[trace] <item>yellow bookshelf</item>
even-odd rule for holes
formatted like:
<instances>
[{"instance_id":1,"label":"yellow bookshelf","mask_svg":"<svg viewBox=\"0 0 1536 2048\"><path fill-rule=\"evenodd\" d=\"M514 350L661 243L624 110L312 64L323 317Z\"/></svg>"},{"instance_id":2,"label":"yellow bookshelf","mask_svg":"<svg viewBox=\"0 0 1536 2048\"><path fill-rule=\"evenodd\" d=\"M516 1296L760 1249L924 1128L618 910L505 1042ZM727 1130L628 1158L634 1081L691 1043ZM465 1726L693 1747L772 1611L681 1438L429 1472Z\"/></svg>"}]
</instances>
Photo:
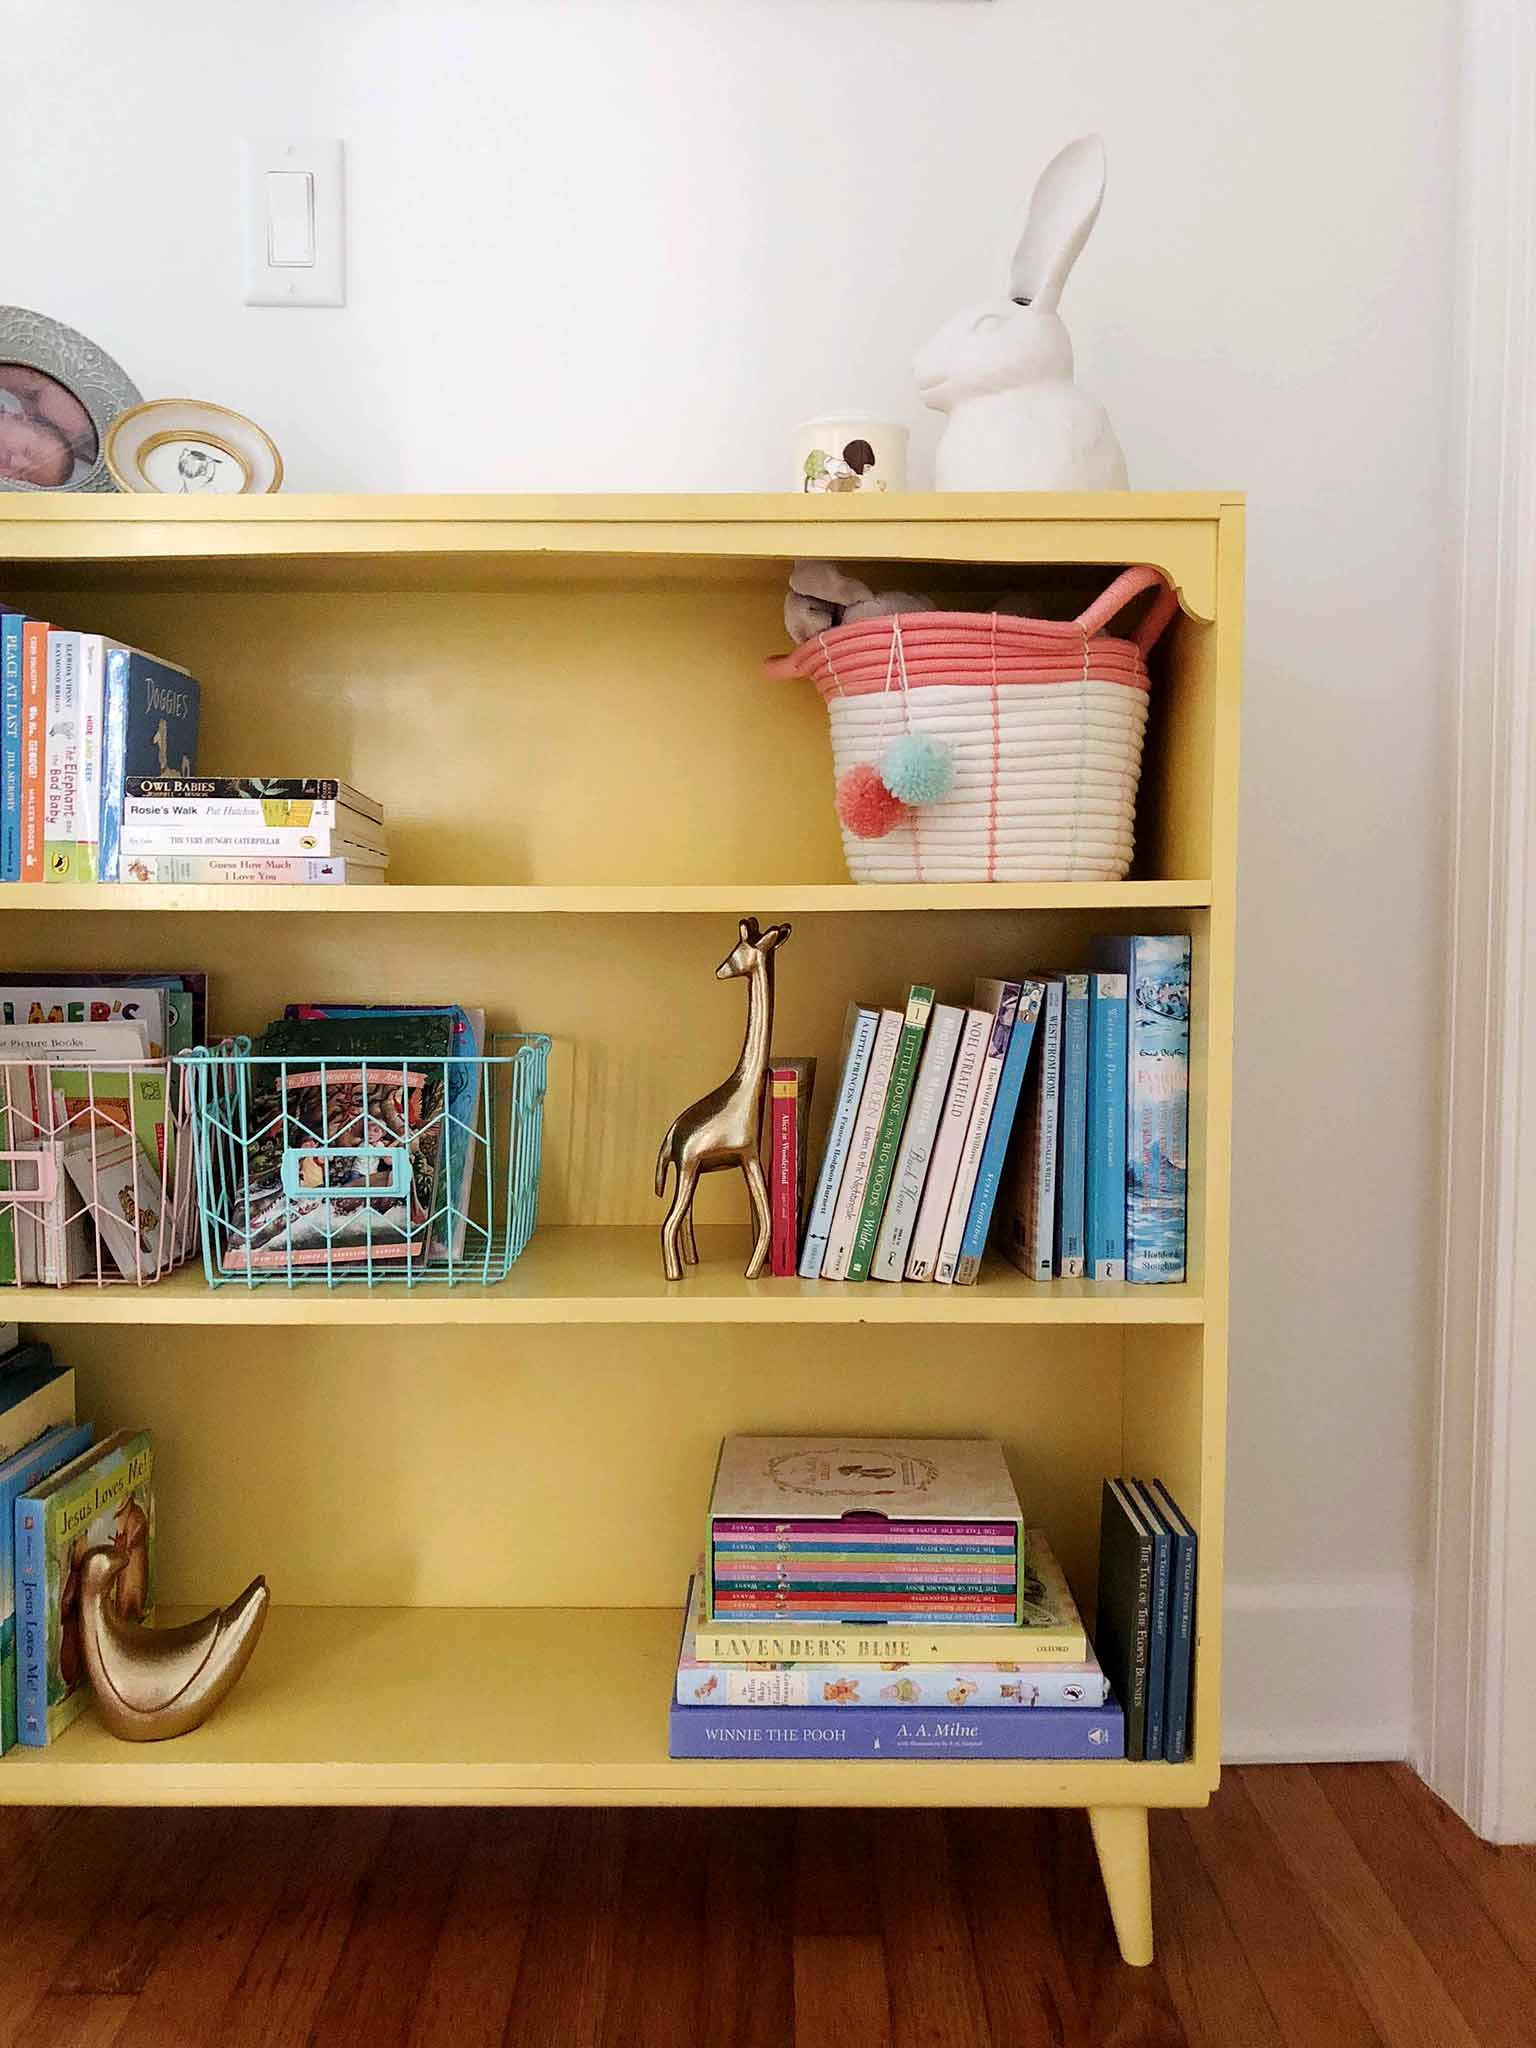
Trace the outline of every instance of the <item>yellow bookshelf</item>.
<instances>
[{"instance_id":1,"label":"yellow bookshelf","mask_svg":"<svg viewBox=\"0 0 1536 2048\"><path fill-rule=\"evenodd\" d=\"M34 615L113 633L187 663L205 680L203 761L256 772L337 770L387 803L395 860L391 887L337 890L0 888L0 959L6 967L207 967L218 1029L247 1029L300 995L481 1001L496 1023L553 1033L540 1234L499 1287L209 1290L196 1267L151 1290L13 1290L7 1306L77 1366L82 1407L104 1427L148 1422L159 1438L162 1588L171 1605L212 1605L264 1570L278 1604L251 1674L207 1728L165 1746L115 1745L88 1717L52 1748L0 1763L0 1801L16 1803L488 1803L1077 1805L1088 1809L1124 1953L1150 1956L1147 1808L1204 1803L1217 1782L1228 1260L1227 1199L1243 507L1231 495L942 497L565 498L0 499L0 568L8 596ZM1101 1476L1128 1468L1162 1474L1202 1531L1195 1749L1187 1764L687 1764L664 1754L679 1610L719 1437L730 1429L995 1433L1079 1591L1092 1594ZM779 967L778 1047L821 1059L820 1141L846 999L1079 959L1092 932L1184 928L1195 946L1189 1282L1175 1288L1036 1286L999 1261L972 1290L742 1280L739 1188L704 1184L701 1268L675 1287L661 1279L651 1178L660 1131L736 1055L741 992L712 978L741 913L794 921ZM762 680L759 657L779 646L786 561L808 553L868 564L878 579L964 597L1013 582L1085 594L1131 561L1163 566L1182 601L1158 669L1135 877L1123 884L855 887L846 881L832 813L825 715L809 687Z\"/></svg>"}]
</instances>

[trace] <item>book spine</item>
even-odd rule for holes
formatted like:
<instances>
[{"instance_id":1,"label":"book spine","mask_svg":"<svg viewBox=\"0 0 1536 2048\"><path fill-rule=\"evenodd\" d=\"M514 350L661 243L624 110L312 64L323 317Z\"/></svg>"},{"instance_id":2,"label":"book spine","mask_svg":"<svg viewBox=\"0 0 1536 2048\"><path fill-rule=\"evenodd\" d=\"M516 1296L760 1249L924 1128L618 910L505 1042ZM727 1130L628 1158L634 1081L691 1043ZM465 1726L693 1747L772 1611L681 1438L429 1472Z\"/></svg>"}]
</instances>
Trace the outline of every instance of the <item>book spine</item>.
<instances>
[{"instance_id":1,"label":"book spine","mask_svg":"<svg viewBox=\"0 0 1536 2048\"><path fill-rule=\"evenodd\" d=\"M1162 1760L1165 1755L1165 1717L1170 1605L1170 1540L1165 1530L1157 1528L1152 1536L1152 1576L1148 1630L1147 1697L1144 1755L1147 1760Z\"/></svg>"},{"instance_id":2,"label":"book spine","mask_svg":"<svg viewBox=\"0 0 1536 2048\"><path fill-rule=\"evenodd\" d=\"M1095 1281L1122 1281L1125 1273L1126 975L1116 972L1098 972L1090 977L1086 1171L1087 1273Z\"/></svg>"},{"instance_id":3,"label":"book spine","mask_svg":"<svg viewBox=\"0 0 1536 2048\"><path fill-rule=\"evenodd\" d=\"M0 882L21 880L21 805L20 798L24 617L8 612L0 617Z\"/></svg>"},{"instance_id":4,"label":"book spine","mask_svg":"<svg viewBox=\"0 0 1536 2048\"><path fill-rule=\"evenodd\" d=\"M968 1009L956 1054L907 1261L905 1278L916 1281L929 1280L933 1275L977 1090L982 1064L993 1019L984 1009Z\"/></svg>"},{"instance_id":5,"label":"book spine","mask_svg":"<svg viewBox=\"0 0 1536 2048\"><path fill-rule=\"evenodd\" d=\"M847 1279L860 1282L869 1276L911 1098L919 1060L934 1003L934 989L915 985L910 991L862 1207L849 1260Z\"/></svg>"},{"instance_id":6,"label":"book spine","mask_svg":"<svg viewBox=\"0 0 1536 2048\"><path fill-rule=\"evenodd\" d=\"M673 1758L851 1760L1076 1760L1123 1757L1125 1750L1124 1720L1119 1708L1040 1708L1025 1714L1008 1708L912 1713L878 1707L742 1708L673 1704L670 1715L670 1753Z\"/></svg>"},{"instance_id":7,"label":"book spine","mask_svg":"<svg viewBox=\"0 0 1536 2048\"><path fill-rule=\"evenodd\" d=\"M838 1094L827 1135L798 1268L801 1278L819 1277L865 1083L879 1019L875 1011L852 1009L845 1035L847 1043Z\"/></svg>"},{"instance_id":8,"label":"book spine","mask_svg":"<svg viewBox=\"0 0 1536 2048\"><path fill-rule=\"evenodd\" d=\"M1038 1710L1055 1707L1100 1708L1109 1700L1108 1681L1096 1665L1066 1665L1050 1668L952 1663L890 1670L850 1663L808 1663L785 1669L753 1669L742 1665L685 1661L677 1671L675 1697L677 1705L776 1708L866 1707L889 1714L916 1707Z\"/></svg>"},{"instance_id":9,"label":"book spine","mask_svg":"<svg viewBox=\"0 0 1536 2048\"><path fill-rule=\"evenodd\" d=\"M346 859L296 857L176 856L133 856L123 864L118 879L125 884L183 884L315 885L379 884L388 872L380 866Z\"/></svg>"},{"instance_id":10,"label":"book spine","mask_svg":"<svg viewBox=\"0 0 1536 2048\"><path fill-rule=\"evenodd\" d=\"M153 785L149 778L128 777L124 808L125 827L146 828L162 827L223 829L227 827L262 832L283 828L340 830L353 837L377 836L380 823L332 800L318 798L182 797L135 793Z\"/></svg>"},{"instance_id":11,"label":"book spine","mask_svg":"<svg viewBox=\"0 0 1536 2048\"><path fill-rule=\"evenodd\" d=\"M49 1739L47 1691L47 1565L43 1510L41 1504L24 1496L15 1503L14 1522L16 1589L17 1703L17 1741L25 1746L45 1747Z\"/></svg>"},{"instance_id":12,"label":"book spine","mask_svg":"<svg viewBox=\"0 0 1536 2048\"><path fill-rule=\"evenodd\" d=\"M21 880L35 883L44 880L44 822L48 651L48 625L44 622L27 620L23 633L23 658L21 804Z\"/></svg>"},{"instance_id":13,"label":"book spine","mask_svg":"<svg viewBox=\"0 0 1536 2048\"><path fill-rule=\"evenodd\" d=\"M131 668L129 650L115 645L107 646L104 681L102 795L98 867L102 881L115 882L119 880Z\"/></svg>"},{"instance_id":14,"label":"book spine","mask_svg":"<svg viewBox=\"0 0 1536 2048\"><path fill-rule=\"evenodd\" d=\"M868 1664L915 1665L990 1663L1006 1657L1024 1668L1084 1664L1091 1654L1082 1627L1012 1631L1003 1639L995 1628L948 1624L922 1635L908 1623L883 1621L844 1629L822 1617L809 1626L809 1632L779 1622L755 1623L734 1619L700 1623L695 1653L701 1658L730 1663L792 1663L836 1659Z\"/></svg>"},{"instance_id":15,"label":"book spine","mask_svg":"<svg viewBox=\"0 0 1536 2048\"><path fill-rule=\"evenodd\" d=\"M1165 1755L1168 1762L1184 1762L1188 1753L1189 1713L1193 1656L1196 1541L1192 1535L1178 1530L1174 1535L1170 1575L1169 1648L1165 1729Z\"/></svg>"},{"instance_id":16,"label":"book spine","mask_svg":"<svg viewBox=\"0 0 1536 2048\"><path fill-rule=\"evenodd\" d=\"M824 1279L842 1281L845 1277L866 1189L902 1027L902 1013L891 1010L882 1012L871 1054L865 1087L853 1129L842 1182L832 1220L821 1272Z\"/></svg>"},{"instance_id":17,"label":"book spine","mask_svg":"<svg viewBox=\"0 0 1536 2048\"><path fill-rule=\"evenodd\" d=\"M955 1285L975 1285L984 1253L994 1207L1046 989L1043 983L1032 981L1022 984L1018 1007L982 1152L954 1275Z\"/></svg>"},{"instance_id":18,"label":"book spine","mask_svg":"<svg viewBox=\"0 0 1536 2048\"><path fill-rule=\"evenodd\" d=\"M976 1097L959 1162L933 1277L939 1284L953 1284L979 1169L1000 1087L1022 990L1021 984L1011 982L992 985L1001 992L996 994L987 1049L978 1078Z\"/></svg>"},{"instance_id":19,"label":"book spine","mask_svg":"<svg viewBox=\"0 0 1536 2048\"><path fill-rule=\"evenodd\" d=\"M1138 1539L1136 1566L1136 1597L1131 1640L1131 1675L1130 1698L1124 1703L1127 1721L1127 1753L1135 1760L1146 1760L1146 1736L1153 1572L1153 1544L1150 1536Z\"/></svg>"},{"instance_id":20,"label":"book spine","mask_svg":"<svg viewBox=\"0 0 1536 2048\"><path fill-rule=\"evenodd\" d=\"M1135 938L1129 941L1126 1200L1125 1277L1140 1285L1183 1281L1186 1271L1186 1245L1190 944L1187 936Z\"/></svg>"},{"instance_id":21,"label":"book spine","mask_svg":"<svg viewBox=\"0 0 1536 2048\"><path fill-rule=\"evenodd\" d=\"M73 880L87 882L99 880L100 831L104 764L103 748L105 643L101 635L85 633L79 639L79 764Z\"/></svg>"},{"instance_id":22,"label":"book spine","mask_svg":"<svg viewBox=\"0 0 1536 2048\"><path fill-rule=\"evenodd\" d=\"M771 1209L770 1272L777 1277L794 1277L798 1247L797 1176L797 1116L798 1076L794 1069L773 1068L770 1073L770 1187Z\"/></svg>"},{"instance_id":23,"label":"book spine","mask_svg":"<svg viewBox=\"0 0 1536 2048\"><path fill-rule=\"evenodd\" d=\"M1017 1549L1019 1532L1015 1522L967 1522L948 1519L887 1521L882 1517L863 1520L857 1517L836 1516L823 1518L712 1517L711 1530L715 1542L777 1540L839 1543L854 1536L884 1546L890 1542L913 1543L958 1541Z\"/></svg>"},{"instance_id":24,"label":"book spine","mask_svg":"<svg viewBox=\"0 0 1536 2048\"><path fill-rule=\"evenodd\" d=\"M121 828L120 848L122 857L167 855L264 857L268 856L347 857L386 864L387 852L377 831L362 839L329 828L289 827L254 829L236 825L177 823L135 824L125 816Z\"/></svg>"},{"instance_id":25,"label":"book spine","mask_svg":"<svg viewBox=\"0 0 1536 2048\"><path fill-rule=\"evenodd\" d=\"M1059 1102L1061 994L1060 983L1047 983L1040 1027L1040 1050L1027 1093L1022 1139L1019 1150L1007 1249L1013 1262L1034 1281L1050 1281L1054 1276L1056 1149Z\"/></svg>"},{"instance_id":26,"label":"book spine","mask_svg":"<svg viewBox=\"0 0 1536 2048\"><path fill-rule=\"evenodd\" d=\"M900 1281L904 1274L907 1254L917 1219L965 1013L958 1006L936 1005L931 1018L882 1223L869 1275L878 1280Z\"/></svg>"},{"instance_id":27,"label":"book spine","mask_svg":"<svg viewBox=\"0 0 1536 2048\"><path fill-rule=\"evenodd\" d=\"M48 653L47 744L44 820L44 850L45 880L64 883L72 879L75 857L79 754L79 633L50 628Z\"/></svg>"},{"instance_id":28,"label":"book spine","mask_svg":"<svg viewBox=\"0 0 1536 2048\"><path fill-rule=\"evenodd\" d=\"M261 817L265 806L301 803L344 807L377 824L383 821L382 805L337 778L162 777L149 775L128 776L125 793L128 798L161 800L171 803L203 802L253 802L259 807L256 816Z\"/></svg>"},{"instance_id":29,"label":"book spine","mask_svg":"<svg viewBox=\"0 0 1536 2048\"><path fill-rule=\"evenodd\" d=\"M1055 1271L1063 1278L1082 1278L1085 1270L1085 1164L1088 1049L1088 975L1074 972L1063 979L1059 1133L1055 1243Z\"/></svg>"}]
</instances>

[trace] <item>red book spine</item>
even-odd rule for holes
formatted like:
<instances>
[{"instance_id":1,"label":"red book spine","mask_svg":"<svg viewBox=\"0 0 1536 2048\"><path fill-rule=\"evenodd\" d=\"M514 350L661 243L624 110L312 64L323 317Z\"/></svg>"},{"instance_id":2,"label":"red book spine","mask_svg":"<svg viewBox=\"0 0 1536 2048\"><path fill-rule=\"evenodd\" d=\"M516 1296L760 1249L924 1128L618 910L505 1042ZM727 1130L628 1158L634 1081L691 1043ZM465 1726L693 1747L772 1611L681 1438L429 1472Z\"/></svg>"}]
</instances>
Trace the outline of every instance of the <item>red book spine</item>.
<instances>
[{"instance_id":1,"label":"red book spine","mask_svg":"<svg viewBox=\"0 0 1536 2048\"><path fill-rule=\"evenodd\" d=\"M23 630L22 750L20 788L21 856L20 879L24 882L41 882L44 878L43 854L44 838L43 798L46 739L46 692L48 624L28 619Z\"/></svg>"},{"instance_id":2,"label":"red book spine","mask_svg":"<svg viewBox=\"0 0 1536 2048\"><path fill-rule=\"evenodd\" d=\"M798 1076L793 1068L773 1068L770 1072L770 1184L771 1213L770 1270L775 1277L794 1277L797 1269L798 1237L798 1201L797 1120Z\"/></svg>"}]
</instances>

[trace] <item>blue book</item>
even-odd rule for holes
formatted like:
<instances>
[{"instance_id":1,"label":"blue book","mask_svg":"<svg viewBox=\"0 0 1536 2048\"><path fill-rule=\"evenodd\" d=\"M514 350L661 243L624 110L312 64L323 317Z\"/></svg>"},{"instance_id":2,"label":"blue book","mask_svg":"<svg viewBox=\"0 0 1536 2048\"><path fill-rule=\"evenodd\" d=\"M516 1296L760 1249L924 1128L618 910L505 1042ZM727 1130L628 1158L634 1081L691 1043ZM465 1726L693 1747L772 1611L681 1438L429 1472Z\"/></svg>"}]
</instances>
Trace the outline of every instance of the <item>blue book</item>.
<instances>
[{"instance_id":1,"label":"blue book","mask_svg":"<svg viewBox=\"0 0 1536 2048\"><path fill-rule=\"evenodd\" d=\"M1042 981L1028 980L1021 982L1018 1003L974 1185L954 1275L954 1285L974 1284L978 1275L1007 1153L1029 1056L1046 991Z\"/></svg>"},{"instance_id":2,"label":"blue book","mask_svg":"<svg viewBox=\"0 0 1536 2048\"><path fill-rule=\"evenodd\" d=\"M1170 1577L1169 1640L1164 1756L1168 1762L1184 1762L1188 1756L1195 1625L1196 1566L1198 1543L1196 1533L1160 1480L1146 1483L1145 1494L1153 1502L1170 1531L1172 1546Z\"/></svg>"},{"instance_id":3,"label":"blue book","mask_svg":"<svg viewBox=\"0 0 1536 2048\"><path fill-rule=\"evenodd\" d=\"M1114 1703L1099 1707L989 1707L981 1710L850 1706L830 1708L671 1706L669 1755L675 1759L778 1761L913 1760L1086 1760L1124 1757L1124 1717Z\"/></svg>"},{"instance_id":4,"label":"blue book","mask_svg":"<svg viewBox=\"0 0 1536 2048\"><path fill-rule=\"evenodd\" d=\"M1054 1271L1058 1278L1083 1277L1085 1270L1085 1189L1087 1102L1089 975L1071 972L1063 977L1063 1005Z\"/></svg>"},{"instance_id":5,"label":"blue book","mask_svg":"<svg viewBox=\"0 0 1536 2048\"><path fill-rule=\"evenodd\" d=\"M1126 1202L1125 1279L1139 1284L1177 1282L1186 1277L1188 1076L1191 966L1191 945L1187 934L1099 939L1096 950L1102 963L1124 972L1128 983Z\"/></svg>"},{"instance_id":6,"label":"blue book","mask_svg":"<svg viewBox=\"0 0 1536 2048\"><path fill-rule=\"evenodd\" d=\"M17 1697L15 1531L14 1502L52 1472L75 1458L90 1446L93 1436L93 1424L60 1423L0 1464L0 1755L17 1743Z\"/></svg>"},{"instance_id":7,"label":"blue book","mask_svg":"<svg viewBox=\"0 0 1536 2048\"><path fill-rule=\"evenodd\" d=\"M816 1279L821 1271L878 1025L880 1011L850 1004L845 1022L841 1076L808 1218L798 1269L800 1277Z\"/></svg>"},{"instance_id":8,"label":"blue book","mask_svg":"<svg viewBox=\"0 0 1536 2048\"><path fill-rule=\"evenodd\" d=\"M1096 972L1089 976L1089 1052L1086 1110L1087 1124L1085 1198L1087 1247L1086 1276L1095 1281L1121 1281L1125 1278L1127 982L1124 972Z\"/></svg>"},{"instance_id":9,"label":"blue book","mask_svg":"<svg viewBox=\"0 0 1536 2048\"><path fill-rule=\"evenodd\" d=\"M120 858L125 782L128 776L190 776L195 773L200 706L200 686L186 670L112 641L106 647L102 747L102 785L98 876L103 881L120 881Z\"/></svg>"},{"instance_id":10,"label":"blue book","mask_svg":"<svg viewBox=\"0 0 1536 2048\"><path fill-rule=\"evenodd\" d=\"M23 615L8 612L0 615L0 881L19 881L21 872L21 743Z\"/></svg>"},{"instance_id":11,"label":"blue book","mask_svg":"<svg viewBox=\"0 0 1536 2048\"><path fill-rule=\"evenodd\" d=\"M1124 1483L1140 1510L1152 1537L1152 1578L1148 1652L1145 1757L1148 1761L1165 1759L1166 1695L1169 1647L1171 1532L1143 1482L1126 1479Z\"/></svg>"}]
</instances>

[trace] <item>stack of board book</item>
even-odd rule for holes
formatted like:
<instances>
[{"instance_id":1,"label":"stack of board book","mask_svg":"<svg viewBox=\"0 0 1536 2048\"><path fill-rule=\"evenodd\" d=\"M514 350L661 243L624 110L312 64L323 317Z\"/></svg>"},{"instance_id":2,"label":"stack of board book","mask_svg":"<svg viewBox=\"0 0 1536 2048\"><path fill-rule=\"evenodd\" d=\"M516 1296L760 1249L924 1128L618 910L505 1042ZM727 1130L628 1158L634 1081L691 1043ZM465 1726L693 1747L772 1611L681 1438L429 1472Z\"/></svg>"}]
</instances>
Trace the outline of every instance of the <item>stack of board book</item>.
<instances>
[{"instance_id":1,"label":"stack of board book","mask_svg":"<svg viewBox=\"0 0 1536 2048\"><path fill-rule=\"evenodd\" d=\"M931 985L913 984L901 1010L853 1003L847 1011L836 1093L813 1191L803 1217L795 1193L805 1185L805 1139L812 1061L775 1062L772 1070L769 1182L775 1198L771 1272L811 1279L975 1284L998 1217L997 1248L1032 1280L1179 1282L1186 1276L1188 1069L1191 949L1185 934L1096 940L1092 968L975 981L968 1003L942 1003Z\"/></svg>"},{"instance_id":2,"label":"stack of board book","mask_svg":"<svg viewBox=\"0 0 1536 2048\"><path fill-rule=\"evenodd\" d=\"M199 684L182 666L100 634L76 631L8 609L0 610L0 882L90 882L118 880L125 799L130 777L193 774L196 766L201 693Z\"/></svg>"},{"instance_id":3,"label":"stack of board book","mask_svg":"<svg viewBox=\"0 0 1536 2048\"><path fill-rule=\"evenodd\" d=\"M999 1445L980 1440L856 1440L732 1437L722 1444L702 1556L691 1584L670 1714L670 1754L688 1758L992 1759L1118 1757L1124 1753L1124 1720L1090 1647L1068 1586L1041 1530L1027 1530ZM931 1599L996 1554L1002 1529L1009 1531L1016 1579L1007 1613ZM893 1558L912 1559L878 1602L867 1598L868 1574ZM765 1595L744 1607L730 1593L745 1577Z\"/></svg>"},{"instance_id":4,"label":"stack of board book","mask_svg":"<svg viewBox=\"0 0 1536 2048\"><path fill-rule=\"evenodd\" d=\"M126 787L121 844L121 879L134 884L199 883L263 885L336 885L382 883L387 879L388 841L382 805L335 777L282 778L129 776Z\"/></svg>"}]
</instances>

